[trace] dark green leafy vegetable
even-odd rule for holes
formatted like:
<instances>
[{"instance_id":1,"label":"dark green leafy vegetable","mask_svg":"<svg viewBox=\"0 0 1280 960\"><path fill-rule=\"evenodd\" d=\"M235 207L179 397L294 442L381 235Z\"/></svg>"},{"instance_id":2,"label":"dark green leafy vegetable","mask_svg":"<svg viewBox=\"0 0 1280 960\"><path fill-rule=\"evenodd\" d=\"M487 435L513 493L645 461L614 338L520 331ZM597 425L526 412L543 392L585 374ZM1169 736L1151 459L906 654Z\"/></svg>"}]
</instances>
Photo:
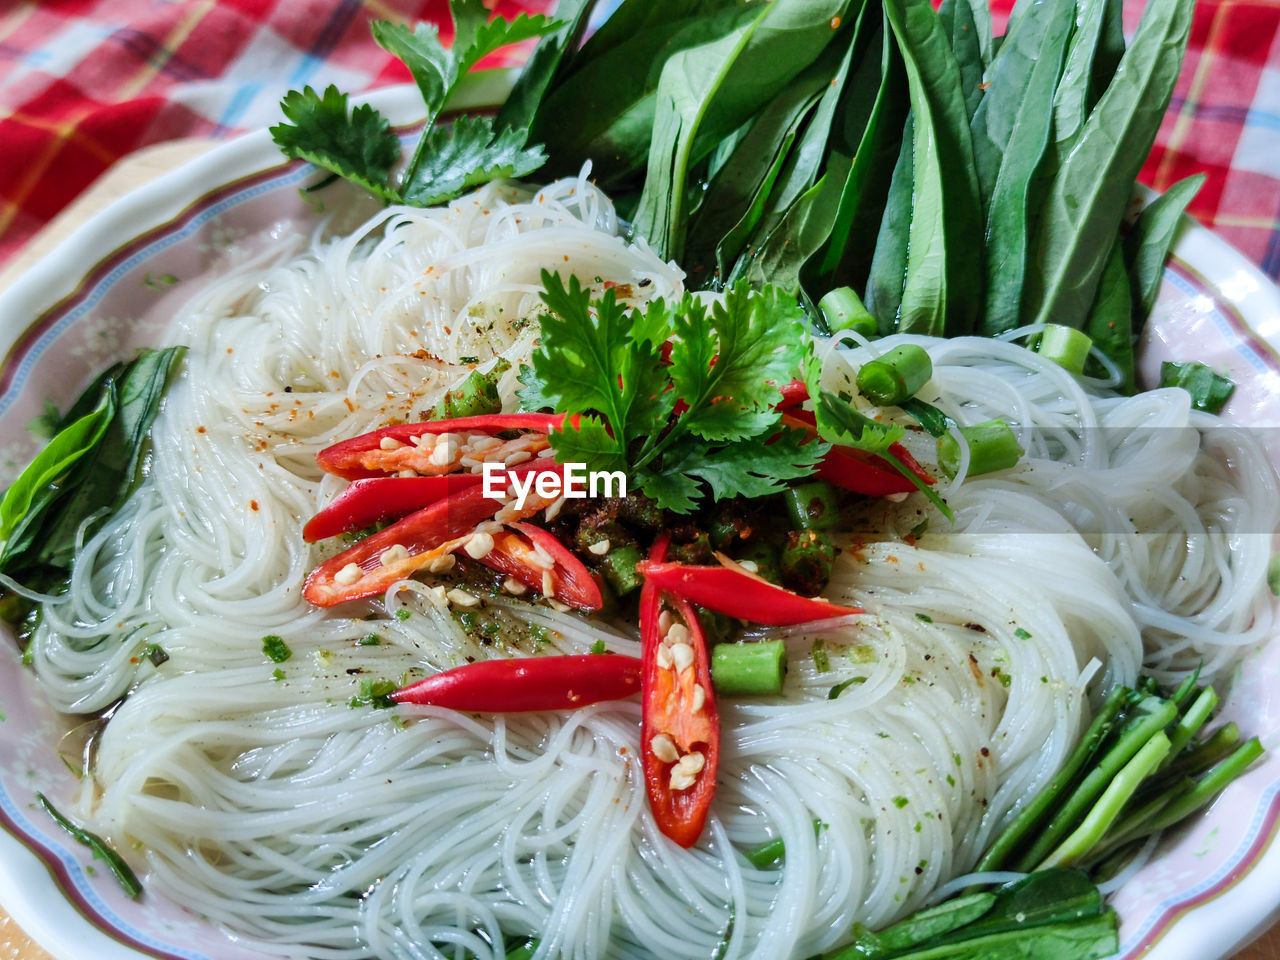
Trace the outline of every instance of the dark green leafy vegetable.
<instances>
[{"instance_id":1,"label":"dark green leafy vegetable","mask_svg":"<svg viewBox=\"0 0 1280 960\"><path fill-rule=\"evenodd\" d=\"M978 184L959 68L942 25L927 0L885 0L885 11L905 64L914 124L912 211L907 252L907 265L899 316L900 330L938 335L969 333L973 328L981 295L981 226Z\"/></svg>"},{"instance_id":2,"label":"dark green leafy vegetable","mask_svg":"<svg viewBox=\"0 0 1280 960\"><path fill-rule=\"evenodd\" d=\"M1134 330L1130 276L1125 267L1121 239L1117 236L1106 259L1095 297L1083 329L1100 351L1114 362L1120 373L1121 381L1117 389L1130 394L1135 388Z\"/></svg>"},{"instance_id":3,"label":"dark green leafy vegetable","mask_svg":"<svg viewBox=\"0 0 1280 960\"><path fill-rule=\"evenodd\" d=\"M1096 887L1082 874L1074 870L1054 869L1035 872L992 893L966 894L919 912L876 934L856 925L853 944L826 956L827 960L1024 960L1035 958L1059 960L1100 960L1118 949L1117 921L1114 912L1106 908Z\"/></svg>"},{"instance_id":4,"label":"dark green leafy vegetable","mask_svg":"<svg viewBox=\"0 0 1280 960\"><path fill-rule=\"evenodd\" d=\"M144 350L133 363L114 366L78 399L66 416L73 419L12 485L0 505L0 529L6 540L0 556L0 570L10 573L43 571L45 579L70 569L78 533L93 534L126 499L138 481L148 433L170 375L182 355L184 349Z\"/></svg>"},{"instance_id":5,"label":"dark green leafy vegetable","mask_svg":"<svg viewBox=\"0 0 1280 960\"><path fill-rule=\"evenodd\" d=\"M1219 413L1234 391L1235 385L1233 381L1216 373L1206 365L1194 361L1182 362L1166 362L1161 363L1161 387L1181 387L1191 395L1193 408L1215 414Z\"/></svg>"},{"instance_id":6,"label":"dark green leafy vegetable","mask_svg":"<svg viewBox=\"0 0 1280 960\"><path fill-rule=\"evenodd\" d=\"M1038 0L1018 22L1018 30L1008 36L997 59L994 76L974 118L974 149L986 223L985 302L979 333L994 335L1019 326L1032 229L1042 184L1038 173L1050 136L1053 114L1052 105L1071 28L1073 5L1045 0Z\"/></svg>"},{"instance_id":7,"label":"dark green leafy vegetable","mask_svg":"<svg viewBox=\"0 0 1280 960\"><path fill-rule=\"evenodd\" d=\"M1110 246L1108 240L1116 235L1135 177L1152 145L1180 69L1191 19L1192 0L1157 0L1148 6L1137 32L1112 81L1083 126L1078 142L1062 161L1046 197L1028 273L1027 315L1037 322L1054 322L1081 327L1094 299Z\"/></svg>"},{"instance_id":8,"label":"dark green leafy vegetable","mask_svg":"<svg viewBox=\"0 0 1280 960\"><path fill-rule=\"evenodd\" d=\"M144 891L137 877L127 863L103 838L76 825L57 810L43 793L37 793L36 798L41 806L57 824L74 839L91 850L95 859L103 860L128 896L136 900Z\"/></svg>"},{"instance_id":9,"label":"dark green leafy vegetable","mask_svg":"<svg viewBox=\"0 0 1280 960\"><path fill-rule=\"evenodd\" d=\"M908 260L908 249L912 212L912 194L914 179L914 117L909 114L905 123L900 151L891 176L887 199L874 247L864 301L868 309L877 319L881 334L891 333L897 326L901 307Z\"/></svg>"},{"instance_id":10,"label":"dark green leafy vegetable","mask_svg":"<svg viewBox=\"0 0 1280 960\"><path fill-rule=\"evenodd\" d=\"M690 166L761 108L829 44L851 0L783 0L765 5L755 18L720 39L678 52L664 63L657 91L647 175L634 226L662 256L679 259L684 247L686 188Z\"/></svg>"},{"instance_id":11,"label":"dark green leafy vegetable","mask_svg":"<svg viewBox=\"0 0 1280 960\"><path fill-rule=\"evenodd\" d=\"M528 129L532 124L537 111L548 90L571 69L575 55L582 42L591 15L600 0L559 0L554 12L563 24L558 29L544 33L495 118L494 125L496 129Z\"/></svg>"},{"instance_id":12,"label":"dark green leafy vegetable","mask_svg":"<svg viewBox=\"0 0 1280 960\"><path fill-rule=\"evenodd\" d=\"M1183 213L1206 179L1204 174L1196 174L1173 184L1144 209L1123 244L1124 261L1132 283L1133 315L1135 332L1141 329L1151 311L1163 273L1163 268L1183 220Z\"/></svg>"}]
</instances>

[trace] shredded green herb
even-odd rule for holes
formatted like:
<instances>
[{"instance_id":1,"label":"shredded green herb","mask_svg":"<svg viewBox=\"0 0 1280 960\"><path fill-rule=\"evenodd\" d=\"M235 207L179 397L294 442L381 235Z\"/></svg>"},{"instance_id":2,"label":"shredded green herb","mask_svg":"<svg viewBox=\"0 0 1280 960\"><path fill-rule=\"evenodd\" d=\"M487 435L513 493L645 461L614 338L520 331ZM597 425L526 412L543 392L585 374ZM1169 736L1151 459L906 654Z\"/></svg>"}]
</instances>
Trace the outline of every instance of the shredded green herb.
<instances>
[{"instance_id":1,"label":"shredded green herb","mask_svg":"<svg viewBox=\"0 0 1280 960\"><path fill-rule=\"evenodd\" d=\"M277 635L268 635L263 637L262 650L269 660L276 663L282 663L292 658L292 651L283 638Z\"/></svg>"},{"instance_id":2,"label":"shredded green herb","mask_svg":"<svg viewBox=\"0 0 1280 960\"><path fill-rule=\"evenodd\" d=\"M74 839L91 850L95 859L102 860L108 867L128 896L136 900L144 891L137 877L124 859L101 837L76 825L57 810L43 793L37 793L36 798L42 807L55 822Z\"/></svg>"}]
</instances>

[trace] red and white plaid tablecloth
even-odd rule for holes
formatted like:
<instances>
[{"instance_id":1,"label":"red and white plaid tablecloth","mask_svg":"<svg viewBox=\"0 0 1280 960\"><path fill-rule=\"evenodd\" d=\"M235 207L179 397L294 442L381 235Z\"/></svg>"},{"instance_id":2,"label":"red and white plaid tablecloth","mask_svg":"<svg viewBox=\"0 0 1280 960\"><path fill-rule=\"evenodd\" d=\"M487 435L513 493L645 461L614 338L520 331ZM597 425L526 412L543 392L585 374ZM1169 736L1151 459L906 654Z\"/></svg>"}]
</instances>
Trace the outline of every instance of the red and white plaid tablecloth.
<instances>
[{"instance_id":1,"label":"red and white plaid tablecloth","mask_svg":"<svg viewBox=\"0 0 1280 960\"><path fill-rule=\"evenodd\" d=\"M193 136L226 136L274 122L282 94L292 87L333 83L353 92L409 80L407 70L373 43L366 23L378 18L448 22L445 0L45 0L41 2L0 0L0 263L117 159L139 147L169 139ZM1160 190L1188 174L1204 171L1209 178L1189 212L1222 234L1273 277L1280 278L1280 4L1273 0L1198 0L1188 54L1172 105L1141 179ZM497 0L498 13L553 6L552 0ZM1126 1L1126 22L1131 31L1142 3ZM994 0L1000 23L1012 0Z\"/></svg>"}]
</instances>

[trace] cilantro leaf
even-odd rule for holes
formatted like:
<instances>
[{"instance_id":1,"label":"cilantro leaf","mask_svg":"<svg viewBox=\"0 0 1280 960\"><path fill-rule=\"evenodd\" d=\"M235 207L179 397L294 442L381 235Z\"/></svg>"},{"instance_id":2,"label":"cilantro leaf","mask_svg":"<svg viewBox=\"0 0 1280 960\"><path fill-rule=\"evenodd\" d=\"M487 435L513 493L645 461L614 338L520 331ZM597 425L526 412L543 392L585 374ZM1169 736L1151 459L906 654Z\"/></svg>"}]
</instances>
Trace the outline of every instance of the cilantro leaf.
<instances>
[{"instance_id":1,"label":"cilantro leaf","mask_svg":"<svg viewBox=\"0 0 1280 960\"><path fill-rule=\"evenodd\" d=\"M404 201L412 205L428 206L452 200L470 188L496 179L524 177L547 161L541 146L523 149L525 137L523 132L506 130L494 138L491 118L461 115L449 126L436 126L424 133L421 147L423 159L410 173L401 187Z\"/></svg>"},{"instance_id":2,"label":"cilantro leaf","mask_svg":"<svg viewBox=\"0 0 1280 960\"><path fill-rule=\"evenodd\" d=\"M387 21L372 21L371 29L375 42L403 62L409 70L422 96L426 110L425 125L430 128L461 73L453 52L441 43L436 25L424 22L412 29L404 24Z\"/></svg>"},{"instance_id":3,"label":"cilantro leaf","mask_svg":"<svg viewBox=\"0 0 1280 960\"><path fill-rule=\"evenodd\" d=\"M742 496L750 498L766 496L781 492L787 480L805 477L813 473L828 448L823 442L805 442L808 438L804 431L783 428L779 433L757 435L721 446L689 445L681 448L678 455L665 457L660 478L676 474L686 474L705 481L710 488L714 499ZM648 493L650 475L645 475L644 490Z\"/></svg>"},{"instance_id":4,"label":"cilantro leaf","mask_svg":"<svg viewBox=\"0 0 1280 960\"><path fill-rule=\"evenodd\" d=\"M619 443L636 436L647 436L662 430L675 399L664 392L667 382L658 345L647 339L636 341L632 334L633 312L618 304L614 292L608 289L600 299L593 301L576 277L571 276L567 287L559 276L543 270L543 300L549 309L542 319L542 346L533 356L533 370L541 382L542 397L556 410L586 413L593 410L603 414Z\"/></svg>"},{"instance_id":5,"label":"cilantro leaf","mask_svg":"<svg viewBox=\"0 0 1280 960\"><path fill-rule=\"evenodd\" d=\"M388 183L391 169L400 156L399 141L386 119L368 105L361 105L348 112L348 96L331 84L321 96L309 86L300 91L290 91L281 102L281 109L289 122L270 127L272 138L288 157L302 159L351 181L385 200L398 200L398 194Z\"/></svg>"},{"instance_id":6,"label":"cilantro leaf","mask_svg":"<svg viewBox=\"0 0 1280 960\"><path fill-rule=\"evenodd\" d=\"M780 420L774 407L781 398L778 384L789 382L800 363L803 341L803 314L794 298L772 286L755 295L745 283L738 283L727 292L722 302L713 305L708 318L701 309L685 311L676 327L677 338L673 346L671 374L677 393L691 409L681 421L684 428L707 440L735 440L757 435ZM708 325L713 336L706 336Z\"/></svg>"},{"instance_id":7,"label":"cilantro leaf","mask_svg":"<svg viewBox=\"0 0 1280 960\"><path fill-rule=\"evenodd\" d=\"M459 73L465 73L486 56L505 46L536 38L560 29L564 23L541 14L520 13L511 22L500 16L488 21L488 12L479 0L454 0L455 34L453 48L459 63Z\"/></svg>"},{"instance_id":8,"label":"cilantro leaf","mask_svg":"<svg viewBox=\"0 0 1280 960\"><path fill-rule=\"evenodd\" d=\"M288 93L280 105L288 122L271 127L272 137L288 157L305 160L352 182L384 200L423 206L448 201L467 189L495 179L525 176L546 162L541 146L526 149L527 128L505 128L497 135L489 118L461 117L449 128L441 130L434 125L461 77L483 57L503 47L556 30L562 25L544 16L522 14L509 22L500 16L490 21L481 0L458 0L454 4L455 36L452 48L443 46L436 25L421 22L415 27L379 20L370 25L376 42L407 65L423 99L425 126L398 188L390 174L401 155L399 141L386 119L366 104L349 110L347 96L330 85L321 96L309 87Z\"/></svg>"},{"instance_id":9,"label":"cilantro leaf","mask_svg":"<svg viewBox=\"0 0 1280 960\"><path fill-rule=\"evenodd\" d=\"M548 408L581 415L579 422L550 435L559 462L583 462L602 470L622 470L662 508L685 514L703 497L763 496L781 491L787 480L810 475L828 447L801 432L780 428L778 383L789 381L799 370L808 346L801 335L800 314L794 299L771 290L758 295L741 286L711 305L687 295L676 307L657 301L641 311L620 305L611 289L595 300L574 276L566 283L559 276L543 272L545 305L540 344L522 374L520 398L525 409ZM674 336L670 364L663 361L664 345ZM683 402L683 411L674 417L677 397Z\"/></svg>"},{"instance_id":10,"label":"cilantro leaf","mask_svg":"<svg viewBox=\"0 0 1280 960\"><path fill-rule=\"evenodd\" d=\"M556 459L560 462L589 463L596 470L627 470L626 452L621 442L608 432L607 426L600 418L593 416L581 416L576 426L566 423L565 427L552 433L551 440L556 450Z\"/></svg>"}]
</instances>

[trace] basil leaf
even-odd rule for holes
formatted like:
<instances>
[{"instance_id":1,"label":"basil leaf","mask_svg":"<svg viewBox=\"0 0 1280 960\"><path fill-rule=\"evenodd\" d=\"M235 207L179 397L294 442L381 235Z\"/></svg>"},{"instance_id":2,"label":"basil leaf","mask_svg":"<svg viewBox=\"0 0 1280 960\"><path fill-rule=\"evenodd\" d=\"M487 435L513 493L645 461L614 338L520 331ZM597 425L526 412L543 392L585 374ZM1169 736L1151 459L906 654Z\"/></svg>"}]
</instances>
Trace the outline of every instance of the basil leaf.
<instances>
[{"instance_id":1,"label":"basil leaf","mask_svg":"<svg viewBox=\"0 0 1280 960\"><path fill-rule=\"evenodd\" d=\"M863 240L876 232L883 218L895 168L902 146L901 135L908 111L906 78L901 59L881 11L881 24L877 36L880 47L880 78L875 100L860 139L853 153L852 164L842 189L828 243L816 271L813 286L824 290L846 285L862 290L870 274L874 248Z\"/></svg>"},{"instance_id":2,"label":"basil leaf","mask_svg":"<svg viewBox=\"0 0 1280 960\"><path fill-rule=\"evenodd\" d=\"M170 375L186 350L182 346L160 350L144 350L124 371L115 385L115 412L98 445L77 467L65 486L66 496L58 502L57 514L43 529L34 557L37 562L68 570L74 556L76 536L87 520L86 534L91 535L121 506L136 486L148 432L156 415Z\"/></svg>"},{"instance_id":3,"label":"basil leaf","mask_svg":"<svg viewBox=\"0 0 1280 960\"><path fill-rule=\"evenodd\" d=\"M1163 274L1164 266L1182 224L1184 211L1206 180L1205 174L1196 174L1173 184L1142 211L1124 243L1124 257L1132 282L1134 325L1135 332L1140 331L1152 309Z\"/></svg>"},{"instance_id":4,"label":"basil leaf","mask_svg":"<svg viewBox=\"0 0 1280 960\"><path fill-rule=\"evenodd\" d=\"M1094 301L1084 327L1096 346L1117 365L1122 376L1120 390L1131 395L1136 388L1135 373L1133 309L1129 275L1126 269L1121 240L1117 237L1107 258Z\"/></svg>"},{"instance_id":5,"label":"basil leaf","mask_svg":"<svg viewBox=\"0 0 1280 960\"><path fill-rule=\"evenodd\" d=\"M1038 0L1019 21L1019 30L1004 42L995 74L974 119L975 163L980 157L998 165L994 170L977 167L986 214L985 305L978 332L990 337L1018 326L1034 216L1042 187L1037 173L1050 138L1055 93L1073 23L1073 6L1050 0ZM998 125L993 114L1005 113Z\"/></svg>"},{"instance_id":6,"label":"basil leaf","mask_svg":"<svg viewBox=\"0 0 1280 960\"><path fill-rule=\"evenodd\" d=\"M58 486L70 469L99 443L115 411L115 402L111 391L103 391L93 410L60 430L11 485L0 502L0 538L5 541L4 551L0 556L0 569L20 550L21 532L31 516L42 514L62 492Z\"/></svg>"},{"instance_id":7,"label":"basil leaf","mask_svg":"<svg viewBox=\"0 0 1280 960\"><path fill-rule=\"evenodd\" d=\"M981 246L975 239L981 235L979 196L968 117L961 88L959 68L941 23L927 0L886 0L885 9L906 66L914 127L914 183L905 280L899 319L899 330L939 335L971 332L981 300Z\"/></svg>"},{"instance_id":8,"label":"basil leaf","mask_svg":"<svg viewBox=\"0 0 1280 960\"><path fill-rule=\"evenodd\" d=\"M600 0L560 0L555 11L557 16L566 22L554 33L545 34L538 43L494 120L495 129L506 128L526 130L530 127L541 102L549 89L568 72L574 62L591 15Z\"/></svg>"},{"instance_id":9,"label":"basil leaf","mask_svg":"<svg viewBox=\"0 0 1280 960\"><path fill-rule=\"evenodd\" d=\"M1195 409L1217 414L1229 399L1235 388L1233 381L1216 373L1206 365L1193 362L1162 362L1160 387L1182 387L1191 395L1192 405Z\"/></svg>"},{"instance_id":10,"label":"basil leaf","mask_svg":"<svg viewBox=\"0 0 1280 960\"><path fill-rule=\"evenodd\" d=\"M900 311L907 266L909 237L912 218L912 195L914 179L914 115L908 114L904 126L902 143L891 177L888 195L873 251L864 301L867 308L876 318L882 335L892 332L897 326Z\"/></svg>"},{"instance_id":11,"label":"basil leaf","mask_svg":"<svg viewBox=\"0 0 1280 960\"><path fill-rule=\"evenodd\" d=\"M1093 301L1109 248L1109 239L1116 234L1137 173L1150 150L1179 74L1191 19L1192 0L1153 0L1144 13L1140 26L1111 83L1085 123L1078 142L1057 171L1044 204L1028 276L1024 314L1034 318L1033 323L1051 322L1081 327Z\"/></svg>"},{"instance_id":12,"label":"basil leaf","mask_svg":"<svg viewBox=\"0 0 1280 960\"><path fill-rule=\"evenodd\" d=\"M636 231L645 236L660 256L679 259L683 252L686 217L686 189L691 164L753 115L806 66L832 41L832 22L839 23L851 0L778 0L765 6L756 18L721 39L678 52L664 64L657 91L647 175L635 221Z\"/></svg>"}]
</instances>

